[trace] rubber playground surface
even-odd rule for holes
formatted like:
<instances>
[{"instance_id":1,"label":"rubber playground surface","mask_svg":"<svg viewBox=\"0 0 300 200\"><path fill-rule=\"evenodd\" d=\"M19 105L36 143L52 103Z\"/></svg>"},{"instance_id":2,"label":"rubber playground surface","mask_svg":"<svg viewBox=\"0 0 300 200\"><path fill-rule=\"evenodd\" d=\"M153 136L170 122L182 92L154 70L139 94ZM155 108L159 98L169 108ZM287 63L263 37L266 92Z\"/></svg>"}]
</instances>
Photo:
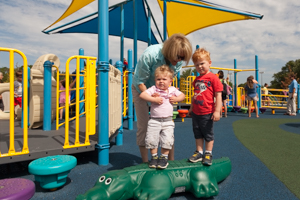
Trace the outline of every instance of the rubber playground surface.
<instances>
[{"instance_id":1,"label":"rubber playground surface","mask_svg":"<svg viewBox=\"0 0 300 200\"><path fill-rule=\"evenodd\" d=\"M230 112L227 118L223 118L214 125L215 139L213 154L213 159L217 159L223 157L229 157L232 164L232 169L231 173L223 182L219 183L219 195L209 199L216 199L220 200L229 199L236 199L240 200L249 199L261 199L280 200L284 199L295 200L300 199L300 193L299 189L300 181L300 174L299 170L300 162L300 150L299 146L300 140L300 113L296 116L287 116L283 115L284 111L277 111L273 116L269 110L257 119L254 113L250 119L247 114ZM135 138L136 128L136 123L134 123L134 130L129 131L125 122L123 146L116 146L112 140L110 150L110 163L106 166L98 166L97 156L96 152L91 152L75 154L78 164L69 174L67 184L53 192L41 188L36 181L36 193L32 199L60 199L64 200L75 199L77 195L82 194L92 187L102 174L108 171L120 169L141 163L141 160ZM178 117L175 121L175 160L185 159L191 156L195 149L195 143L192 130L192 123L190 118L186 118L183 123ZM28 173L28 165L30 161L10 164L0 165L0 179L7 178L25 178L34 181L34 176ZM196 199L192 194L186 193L179 193L171 196L171 199Z\"/></svg>"}]
</instances>

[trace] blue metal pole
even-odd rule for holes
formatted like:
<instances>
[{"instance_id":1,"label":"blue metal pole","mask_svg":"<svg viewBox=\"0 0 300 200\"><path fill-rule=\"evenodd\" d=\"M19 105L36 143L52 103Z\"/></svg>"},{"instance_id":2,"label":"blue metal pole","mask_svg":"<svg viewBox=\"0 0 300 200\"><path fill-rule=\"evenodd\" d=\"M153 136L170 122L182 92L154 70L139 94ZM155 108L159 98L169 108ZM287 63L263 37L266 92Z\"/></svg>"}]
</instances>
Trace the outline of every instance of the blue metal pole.
<instances>
[{"instance_id":1,"label":"blue metal pole","mask_svg":"<svg viewBox=\"0 0 300 200\"><path fill-rule=\"evenodd\" d=\"M297 106L297 112L299 115L300 111L300 90L299 86L300 86L298 83L297 92L297 103L298 101Z\"/></svg>"},{"instance_id":2,"label":"blue metal pole","mask_svg":"<svg viewBox=\"0 0 300 200\"><path fill-rule=\"evenodd\" d=\"M259 56L255 55L255 78L258 82L259 76L259 70L258 61L258 57ZM262 107L261 106L261 101L260 96L262 95L259 95L258 108ZM263 84L262 82L261 85Z\"/></svg>"},{"instance_id":3,"label":"blue metal pole","mask_svg":"<svg viewBox=\"0 0 300 200\"><path fill-rule=\"evenodd\" d=\"M138 2L137 1L139 0L133 0L134 12L134 67L136 66L137 62L137 37L138 21L138 17L137 12L138 8L137 4L138 6Z\"/></svg>"},{"instance_id":4,"label":"blue metal pole","mask_svg":"<svg viewBox=\"0 0 300 200\"><path fill-rule=\"evenodd\" d=\"M164 0L163 7L164 14L163 25L163 31L164 33L163 32L164 38L164 42L167 38L167 4L166 0Z\"/></svg>"},{"instance_id":5,"label":"blue metal pole","mask_svg":"<svg viewBox=\"0 0 300 200\"><path fill-rule=\"evenodd\" d=\"M80 59L80 74L84 74L81 72L83 71L85 66L84 65L84 59ZM79 91L79 97L80 101L84 100L84 92L81 88ZM84 103L80 103L79 106L79 112L80 114L84 112ZM80 80L78 81L80 81L79 86L80 84L80 88L84 87L84 77L80 76ZM80 48L79 51L79 55L84 55L84 49Z\"/></svg>"},{"instance_id":6,"label":"blue metal pole","mask_svg":"<svg viewBox=\"0 0 300 200\"><path fill-rule=\"evenodd\" d=\"M121 4L120 9L121 10L120 17L121 25L120 23L121 28L120 26L121 31L120 36L120 60L123 64L124 52L124 11L123 4Z\"/></svg>"},{"instance_id":7,"label":"blue metal pole","mask_svg":"<svg viewBox=\"0 0 300 200\"><path fill-rule=\"evenodd\" d=\"M196 49L199 49L201 47L198 45L196 45ZM196 72L197 77L200 75L199 72Z\"/></svg>"},{"instance_id":8,"label":"blue metal pole","mask_svg":"<svg viewBox=\"0 0 300 200\"><path fill-rule=\"evenodd\" d=\"M150 6L147 6L148 12L148 46L152 45L151 44L151 11L149 7Z\"/></svg>"},{"instance_id":9,"label":"blue metal pole","mask_svg":"<svg viewBox=\"0 0 300 200\"><path fill-rule=\"evenodd\" d=\"M258 61L258 57L259 56L255 55L255 78L258 82L259 76L259 72ZM262 82L261 85L263 84Z\"/></svg>"},{"instance_id":10,"label":"blue metal pole","mask_svg":"<svg viewBox=\"0 0 300 200\"><path fill-rule=\"evenodd\" d=\"M133 104L132 87L133 72L132 57L132 50L129 49L128 52L128 128L129 130L133 130Z\"/></svg>"},{"instance_id":11,"label":"blue metal pole","mask_svg":"<svg viewBox=\"0 0 300 200\"><path fill-rule=\"evenodd\" d=\"M119 127L118 135L116 137L116 145L118 146L123 145L123 116L121 113L121 116L118 116L121 118L122 124L120 128ZM121 74L121 92L122 90L123 88L123 62L119 61L117 61L116 64L116 68L120 70ZM123 93L122 91L121 93L121 101L118 103L120 103L123 108L123 102L122 104L123 97ZM122 110L123 112L123 109Z\"/></svg>"},{"instance_id":12,"label":"blue metal pole","mask_svg":"<svg viewBox=\"0 0 300 200\"><path fill-rule=\"evenodd\" d=\"M52 79L51 81L52 71L52 65L54 64L49 61L45 61L44 66L44 94L43 92L44 97L43 104L44 102L43 123L43 129L44 131L48 131L51 130L51 91L52 87L51 85ZM67 85L66 87L68 87Z\"/></svg>"},{"instance_id":13,"label":"blue metal pole","mask_svg":"<svg viewBox=\"0 0 300 200\"><path fill-rule=\"evenodd\" d=\"M258 84L257 93L258 93L259 101L257 103L258 109L261 108L262 107L261 104L261 86L262 85ZM258 113L262 113L260 112L262 111L258 110Z\"/></svg>"},{"instance_id":14,"label":"blue metal pole","mask_svg":"<svg viewBox=\"0 0 300 200\"><path fill-rule=\"evenodd\" d=\"M97 65L98 79L98 123L98 143L96 147L98 150L98 165L107 165L109 162L109 149L110 145L109 140L109 96L108 88L109 78L108 76L109 72L109 62L108 64L109 56L108 54L109 50L108 42L109 38L109 31L108 22L109 18L108 11L108 0L98 0L98 61Z\"/></svg>"},{"instance_id":15,"label":"blue metal pole","mask_svg":"<svg viewBox=\"0 0 300 200\"><path fill-rule=\"evenodd\" d=\"M27 89L28 93L27 92L28 96L28 103L27 107L28 109L27 108L28 112L28 118L29 120L29 116L30 108L29 110L30 98L30 76L31 70L30 72L30 67L28 67L28 82L27 86L28 85ZM23 98L22 99L22 108L21 123L21 128L23 128L23 110L24 106L23 102ZM22 92L22 97L25 97L24 96L24 89ZM22 77L22 81L24 81L23 73L24 74L23 72ZM29 121L28 119L28 126L30 126Z\"/></svg>"},{"instance_id":16,"label":"blue metal pole","mask_svg":"<svg viewBox=\"0 0 300 200\"><path fill-rule=\"evenodd\" d=\"M237 106L237 73L238 72L234 71L234 105ZM236 59L234 59L234 69L237 69L237 66Z\"/></svg>"}]
</instances>

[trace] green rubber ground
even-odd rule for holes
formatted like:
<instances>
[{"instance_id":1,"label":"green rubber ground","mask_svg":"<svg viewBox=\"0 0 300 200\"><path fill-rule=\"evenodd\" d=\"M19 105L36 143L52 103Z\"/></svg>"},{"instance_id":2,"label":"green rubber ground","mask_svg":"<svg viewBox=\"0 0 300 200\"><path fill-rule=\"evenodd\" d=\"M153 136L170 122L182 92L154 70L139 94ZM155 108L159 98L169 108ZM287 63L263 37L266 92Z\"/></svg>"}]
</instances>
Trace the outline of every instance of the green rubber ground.
<instances>
[{"instance_id":1,"label":"green rubber ground","mask_svg":"<svg viewBox=\"0 0 300 200\"><path fill-rule=\"evenodd\" d=\"M271 170L287 187L291 191L300 199L300 134L289 132L284 130L279 127L281 124L294 123L300 123L298 119L242 119L244 120L239 120L233 123L234 132L237 138Z\"/></svg>"}]
</instances>

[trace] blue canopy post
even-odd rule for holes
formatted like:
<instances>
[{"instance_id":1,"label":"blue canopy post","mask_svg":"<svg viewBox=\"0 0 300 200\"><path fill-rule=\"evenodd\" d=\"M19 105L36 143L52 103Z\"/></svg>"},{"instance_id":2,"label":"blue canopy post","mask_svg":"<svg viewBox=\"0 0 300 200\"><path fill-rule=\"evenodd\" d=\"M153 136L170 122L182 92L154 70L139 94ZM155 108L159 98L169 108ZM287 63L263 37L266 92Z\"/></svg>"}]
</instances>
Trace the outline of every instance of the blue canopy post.
<instances>
[{"instance_id":1,"label":"blue canopy post","mask_svg":"<svg viewBox=\"0 0 300 200\"><path fill-rule=\"evenodd\" d=\"M109 75L109 62L108 64L109 57L108 53L109 51L108 42L109 38L108 19L109 21L108 14L108 0L98 0L98 60L97 64L98 80L98 138L98 144L95 146L98 150L98 165L108 165L109 161L109 149L110 145L109 140L109 96L108 88L109 78L108 73Z\"/></svg>"},{"instance_id":2,"label":"blue canopy post","mask_svg":"<svg viewBox=\"0 0 300 200\"><path fill-rule=\"evenodd\" d=\"M148 13L148 46L152 45L151 44L151 14L152 16L151 11L149 7L150 6L147 7Z\"/></svg>"},{"instance_id":3,"label":"blue canopy post","mask_svg":"<svg viewBox=\"0 0 300 200\"><path fill-rule=\"evenodd\" d=\"M124 9L123 4L121 4L120 9L120 60L123 64L124 54Z\"/></svg>"},{"instance_id":4,"label":"blue canopy post","mask_svg":"<svg viewBox=\"0 0 300 200\"><path fill-rule=\"evenodd\" d=\"M255 78L258 82L259 76L259 70L258 61L258 57L259 56L255 55ZM258 108L260 108L262 104L261 105L261 100L260 89L259 92L259 101L257 103ZM261 83L261 87L263 84L264 83Z\"/></svg>"},{"instance_id":5,"label":"blue canopy post","mask_svg":"<svg viewBox=\"0 0 300 200\"><path fill-rule=\"evenodd\" d=\"M121 116L119 116L121 119L121 124L122 122L121 126L118 131L118 134L115 139L116 145L119 146L123 145L123 116L121 113ZM117 61L115 67L116 65L116 68L120 70L121 74L121 92L122 90L123 88L123 62L119 61ZM123 97L123 93L122 91L121 93L121 101L118 103L120 103L123 108L123 102L122 104ZM122 110L123 111L124 107Z\"/></svg>"},{"instance_id":6,"label":"blue canopy post","mask_svg":"<svg viewBox=\"0 0 300 200\"><path fill-rule=\"evenodd\" d=\"M133 104L132 87L132 83L133 75L132 75L134 70L132 62L132 51L130 48L128 51L128 128L129 130L133 130Z\"/></svg>"},{"instance_id":7,"label":"blue canopy post","mask_svg":"<svg viewBox=\"0 0 300 200\"><path fill-rule=\"evenodd\" d=\"M199 49L201 47L198 45L196 45L196 49ZM197 72L196 75L197 76L201 75Z\"/></svg>"},{"instance_id":8,"label":"blue canopy post","mask_svg":"<svg viewBox=\"0 0 300 200\"><path fill-rule=\"evenodd\" d=\"M52 74L52 69L53 63L49 61L45 61L44 65L44 90L43 94L44 96L43 104L44 102L43 123L43 130L46 131L50 131L51 129L51 111L52 105L51 106L52 95L52 91L51 93L52 87L52 78L51 80ZM65 119L68 120L70 119ZM58 120L57 118L56 120Z\"/></svg>"},{"instance_id":9,"label":"blue canopy post","mask_svg":"<svg viewBox=\"0 0 300 200\"><path fill-rule=\"evenodd\" d=\"M163 13L164 15L163 24L163 28L164 34L163 32L164 38L164 42L167 38L167 3L166 1L168 0L164 0L163 9L164 13Z\"/></svg>"}]
</instances>

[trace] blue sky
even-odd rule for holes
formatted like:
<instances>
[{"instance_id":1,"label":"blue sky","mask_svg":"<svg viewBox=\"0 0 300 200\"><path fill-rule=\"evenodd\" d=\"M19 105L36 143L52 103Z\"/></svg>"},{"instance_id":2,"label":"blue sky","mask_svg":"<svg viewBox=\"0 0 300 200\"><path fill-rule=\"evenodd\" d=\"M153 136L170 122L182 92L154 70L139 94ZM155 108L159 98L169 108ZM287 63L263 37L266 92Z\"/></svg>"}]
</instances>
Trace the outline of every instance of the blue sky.
<instances>
[{"instance_id":1,"label":"blue sky","mask_svg":"<svg viewBox=\"0 0 300 200\"><path fill-rule=\"evenodd\" d=\"M263 82L269 83L272 79L272 75L278 72L288 61L293 60L300 59L300 0L281 1L277 0L247 0L243 1L237 0L210 0L214 3L246 11L257 13L264 15L263 20L246 20L222 24L202 29L188 35L194 49L197 44L207 49L211 52L212 66L228 68L233 68L233 60L237 58L237 64L239 69L250 69L255 67L255 54L259 59L259 67L263 74ZM67 8L72 0L41 0L37 1L31 0L24 1L8 0L0 1L0 46L19 49L25 54L28 60L28 64L33 64L38 57L44 54L51 53L56 54L59 58L61 62L60 68L65 69L65 63L70 56L78 54L78 49L83 48L87 56L97 56L97 36L92 34L57 34L47 35L41 32L45 28L59 18ZM94 2L78 12L62 21L59 25L63 24L96 11L98 2ZM109 56L115 63L119 57L119 37L109 37ZM149 3L156 20L162 32L163 20L161 12L155 0L150 0ZM238 74L238 82L241 83L246 81L247 76L255 74L252 72L243 72ZM8 53L0 53L0 67L7 66ZM138 41L138 55L139 57L148 45ZM133 49L133 42L129 39L125 39L125 49ZM16 56L16 61L15 65L21 66L23 64L19 56ZM122 1L119 0L110 0L109 6ZM201 19L201 13L199 13L199 19ZM261 82L261 76L258 81Z\"/></svg>"}]
</instances>

